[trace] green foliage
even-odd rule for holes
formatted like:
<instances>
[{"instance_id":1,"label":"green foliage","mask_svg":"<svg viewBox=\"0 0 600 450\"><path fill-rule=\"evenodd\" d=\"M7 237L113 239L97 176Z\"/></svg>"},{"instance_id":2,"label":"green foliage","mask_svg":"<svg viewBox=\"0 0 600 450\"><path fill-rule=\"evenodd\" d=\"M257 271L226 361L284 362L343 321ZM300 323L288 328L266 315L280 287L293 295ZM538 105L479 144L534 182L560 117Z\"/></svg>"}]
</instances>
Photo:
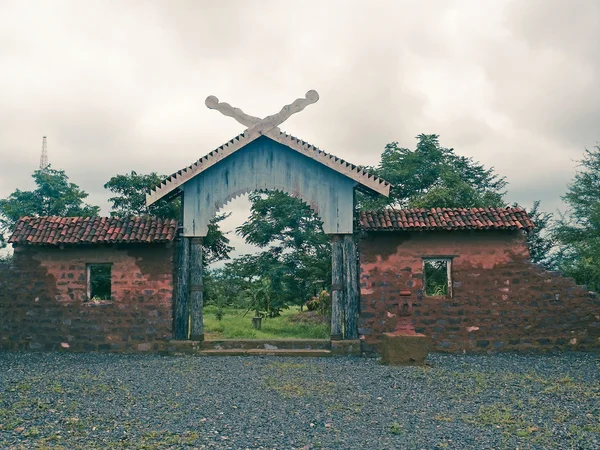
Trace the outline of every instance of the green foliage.
<instances>
[{"instance_id":1,"label":"green foliage","mask_svg":"<svg viewBox=\"0 0 600 450\"><path fill-rule=\"evenodd\" d=\"M225 272L231 276L235 274L246 283L256 282L258 274L270 281L271 308L276 310L292 305L301 305L313 295L317 284L329 284L331 265L331 258L329 238L323 233L322 223L316 213L301 200L278 191L250 193L251 214L248 220L238 228L238 233L244 237L246 241L265 249L260 253L239 258L226 265Z\"/></svg>"},{"instance_id":2,"label":"green foliage","mask_svg":"<svg viewBox=\"0 0 600 450\"><path fill-rule=\"evenodd\" d=\"M323 289L319 294L319 295L312 298L305 303L308 311L317 311L320 315L324 316L329 315L331 308L331 295L327 291Z\"/></svg>"},{"instance_id":3,"label":"green foliage","mask_svg":"<svg viewBox=\"0 0 600 450\"><path fill-rule=\"evenodd\" d=\"M398 422L394 422L388 427L388 431L392 434L398 435L403 434L406 432L403 425L399 424Z\"/></svg>"},{"instance_id":4,"label":"green foliage","mask_svg":"<svg viewBox=\"0 0 600 450\"><path fill-rule=\"evenodd\" d=\"M32 176L37 187L32 191L24 191L17 189L5 199L0 199L0 248L7 233L11 232L20 217L30 216L77 216L90 217L98 215L101 208L84 203L84 199L88 197L87 193L79 188L76 184L70 182L64 170L56 170L49 166L42 170L36 170Z\"/></svg>"},{"instance_id":5,"label":"green foliage","mask_svg":"<svg viewBox=\"0 0 600 450\"><path fill-rule=\"evenodd\" d=\"M90 273L90 297L94 300L111 300L111 295L112 284L111 279L111 266L108 264L94 264L89 267Z\"/></svg>"},{"instance_id":6,"label":"green foliage","mask_svg":"<svg viewBox=\"0 0 600 450\"><path fill-rule=\"evenodd\" d=\"M214 305L222 308L228 306L243 307L242 303L244 300L241 294L245 286L244 280L234 274L225 273L223 269L205 270L203 279L204 287L204 300L206 305Z\"/></svg>"},{"instance_id":7,"label":"green foliage","mask_svg":"<svg viewBox=\"0 0 600 450\"><path fill-rule=\"evenodd\" d=\"M227 263L222 269L208 272L205 282L208 286L207 295L207 301L214 304L235 306L239 308L254 309L258 315L276 316L287 306L301 303L297 300L298 294L291 289L299 284L293 278L293 269L281 264L269 251L261 253L241 256Z\"/></svg>"},{"instance_id":8,"label":"green foliage","mask_svg":"<svg viewBox=\"0 0 600 450\"><path fill-rule=\"evenodd\" d=\"M146 206L146 193L149 193L152 188L158 186L167 177L154 172L147 174L139 174L133 170L131 173L123 175L118 174L112 177L103 187L116 195L108 199L112 205L111 216L116 217L141 216L146 216L151 215L163 218L174 219L179 219L180 213L181 202L179 198L169 201L164 198L159 200L150 206Z\"/></svg>"},{"instance_id":9,"label":"green foliage","mask_svg":"<svg viewBox=\"0 0 600 450\"><path fill-rule=\"evenodd\" d=\"M538 200L533 202L533 207L527 212L535 227L533 230L529 231L526 238L532 262L542 264L548 267L552 267L552 257L551 252L555 245L555 240L553 235L550 231L550 224L553 216L549 213L544 212L540 210L540 201Z\"/></svg>"},{"instance_id":10,"label":"green foliage","mask_svg":"<svg viewBox=\"0 0 600 450\"><path fill-rule=\"evenodd\" d=\"M251 215L248 221L238 228L239 233L248 242L263 248L277 242L279 248L310 253L317 253L328 247L329 241L327 236L322 232L322 222L316 213L300 199L292 197L285 193L278 191L269 191L251 193L248 198L251 203Z\"/></svg>"},{"instance_id":11,"label":"green foliage","mask_svg":"<svg viewBox=\"0 0 600 450\"><path fill-rule=\"evenodd\" d=\"M227 307L223 308L223 316L220 321L216 316L217 306L209 305L204 308L204 325L207 338L214 339L294 339L327 339L329 335L329 326L325 323L317 323L300 320L306 312L300 312L297 307L287 309L283 311L280 316L263 320L261 330L252 329L251 321L244 309L231 308Z\"/></svg>"},{"instance_id":12,"label":"green foliage","mask_svg":"<svg viewBox=\"0 0 600 450\"><path fill-rule=\"evenodd\" d=\"M229 254L233 249L233 247L229 245L230 241L221 230L218 224L229 217L232 213L222 213L217 215L209 221L207 234L204 238L203 243L203 255L205 263L208 264L225 259L229 259Z\"/></svg>"},{"instance_id":13,"label":"green foliage","mask_svg":"<svg viewBox=\"0 0 600 450\"><path fill-rule=\"evenodd\" d=\"M262 317L266 316L273 317L278 316L280 312L280 308L272 308L271 301L270 301L273 294L271 282L267 277L263 277L248 286L244 292L248 295L249 303L249 309L254 309L255 313L255 317Z\"/></svg>"},{"instance_id":14,"label":"green foliage","mask_svg":"<svg viewBox=\"0 0 600 450\"><path fill-rule=\"evenodd\" d=\"M320 303L319 298L317 297L313 297L305 303L305 305L308 311L315 311L319 309Z\"/></svg>"},{"instance_id":15,"label":"green foliage","mask_svg":"<svg viewBox=\"0 0 600 450\"><path fill-rule=\"evenodd\" d=\"M448 261L444 260L424 260L424 271L425 295L432 296L448 296L448 276L447 267Z\"/></svg>"},{"instance_id":16,"label":"green foliage","mask_svg":"<svg viewBox=\"0 0 600 450\"><path fill-rule=\"evenodd\" d=\"M439 136L422 134L417 137L418 142L415 150L400 147L396 141L386 145L378 166L369 168L370 171L393 184L389 198L379 197L375 199L363 195L359 197L360 210L377 209L387 206L425 208L442 207L497 207L504 206L503 195L507 183L504 177L499 177L492 168L488 169L471 158L456 155L453 150L439 146Z\"/></svg>"},{"instance_id":17,"label":"green foliage","mask_svg":"<svg viewBox=\"0 0 600 450\"><path fill-rule=\"evenodd\" d=\"M111 216L123 217L134 216L145 216L150 215L170 219L180 219L181 200L177 198L168 200L164 198L149 206L146 205L146 193L159 184L167 177L153 172L149 174L139 174L132 170L130 174L113 176L104 186L104 187L116 195L108 199L112 204ZM210 221L207 236L203 240L204 258L207 264L228 258L230 253L233 249L229 244L229 240L220 230L219 223L227 218L230 214L221 214L216 216Z\"/></svg>"},{"instance_id":18,"label":"green foliage","mask_svg":"<svg viewBox=\"0 0 600 450\"><path fill-rule=\"evenodd\" d=\"M557 265L566 275L571 276L580 284L586 284L590 290L600 291L600 145L591 150L586 149L584 157L580 162L579 169L569 187L563 199L569 207L567 214L560 218L555 229L555 235L559 245L557 260Z\"/></svg>"}]
</instances>

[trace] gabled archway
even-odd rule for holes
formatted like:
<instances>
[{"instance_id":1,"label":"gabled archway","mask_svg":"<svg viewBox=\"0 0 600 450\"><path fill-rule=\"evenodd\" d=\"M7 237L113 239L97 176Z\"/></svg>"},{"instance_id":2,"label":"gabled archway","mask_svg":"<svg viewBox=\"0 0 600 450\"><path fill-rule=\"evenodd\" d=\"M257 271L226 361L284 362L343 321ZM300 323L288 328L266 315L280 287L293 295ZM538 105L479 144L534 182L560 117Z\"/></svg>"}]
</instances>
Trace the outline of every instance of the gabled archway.
<instances>
[{"instance_id":1,"label":"gabled archway","mask_svg":"<svg viewBox=\"0 0 600 450\"><path fill-rule=\"evenodd\" d=\"M208 229L208 223L228 200L243 193L259 190L278 190L301 199L315 210L323 222L323 228L326 234L351 234L353 215L353 191L357 182L264 136L252 142L237 152L187 182L183 187L184 203L184 219L183 230L184 236L206 236Z\"/></svg>"},{"instance_id":2,"label":"gabled archway","mask_svg":"<svg viewBox=\"0 0 600 450\"><path fill-rule=\"evenodd\" d=\"M176 339L186 339L189 334L193 340L203 340L202 238L207 234L209 222L220 208L232 198L243 193L258 190L279 190L300 198L312 207L322 219L324 232L332 237L332 310L331 339L357 339L358 300L358 267L355 242L353 236L354 190L359 189L376 194L389 195L390 184L370 174L363 169L325 152L306 142L280 131L277 126L292 114L317 101L319 95L314 91L309 91L304 99L299 99L283 108L278 114L262 119L250 116L213 97L208 97L206 103L209 108L216 109L249 127L245 132L192 164L172 175L147 196L147 205L167 196L183 195L183 212L177 256L177 279L174 320L174 334Z\"/></svg>"}]
</instances>

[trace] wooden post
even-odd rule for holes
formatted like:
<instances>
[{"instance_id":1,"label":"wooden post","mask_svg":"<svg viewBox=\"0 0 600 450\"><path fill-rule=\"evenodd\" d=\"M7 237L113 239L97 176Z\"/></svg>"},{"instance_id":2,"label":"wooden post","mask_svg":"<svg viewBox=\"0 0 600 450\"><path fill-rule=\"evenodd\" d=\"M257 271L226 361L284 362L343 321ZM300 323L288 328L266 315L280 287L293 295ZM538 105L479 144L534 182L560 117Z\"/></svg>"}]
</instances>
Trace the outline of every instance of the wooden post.
<instances>
[{"instance_id":1,"label":"wooden post","mask_svg":"<svg viewBox=\"0 0 600 450\"><path fill-rule=\"evenodd\" d=\"M190 339L194 341L204 341L203 320L203 253L203 238L200 237L190 238L190 257L189 261L190 273L190 310L191 320Z\"/></svg>"},{"instance_id":2,"label":"wooden post","mask_svg":"<svg viewBox=\"0 0 600 450\"><path fill-rule=\"evenodd\" d=\"M343 252L341 235L332 235L331 241L332 259L332 263L331 308L331 330L330 332L331 340L341 340L343 336L342 326L344 318L344 306L343 271L344 267L343 260Z\"/></svg>"},{"instance_id":3,"label":"wooden post","mask_svg":"<svg viewBox=\"0 0 600 450\"><path fill-rule=\"evenodd\" d=\"M353 235L344 235L343 246L344 279L345 314L344 339L349 340L358 339L358 315L359 303L358 280L358 270L356 254L356 246Z\"/></svg>"},{"instance_id":4,"label":"wooden post","mask_svg":"<svg viewBox=\"0 0 600 450\"><path fill-rule=\"evenodd\" d=\"M189 311L188 306L189 280L189 239L181 236L177 239L176 246L176 268L177 272L176 277L175 305L174 316L174 338L177 340L186 340L188 336Z\"/></svg>"}]
</instances>

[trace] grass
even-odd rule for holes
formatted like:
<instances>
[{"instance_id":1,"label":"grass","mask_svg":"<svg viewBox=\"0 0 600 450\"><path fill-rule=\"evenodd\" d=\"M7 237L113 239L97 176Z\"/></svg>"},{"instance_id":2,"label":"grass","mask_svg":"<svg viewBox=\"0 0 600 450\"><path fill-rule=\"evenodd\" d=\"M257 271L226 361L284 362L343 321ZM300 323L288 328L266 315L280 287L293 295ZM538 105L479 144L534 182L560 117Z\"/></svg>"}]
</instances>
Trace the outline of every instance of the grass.
<instances>
[{"instance_id":1,"label":"grass","mask_svg":"<svg viewBox=\"0 0 600 450\"><path fill-rule=\"evenodd\" d=\"M323 370L311 364L304 363L274 362L268 366L274 375L264 378L264 384L266 388L276 391L284 398L317 396L315 397L324 397L319 401L324 401L336 387L335 383L326 380Z\"/></svg>"},{"instance_id":2,"label":"grass","mask_svg":"<svg viewBox=\"0 0 600 450\"><path fill-rule=\"evenodd\" d=\"M229 308L223 308L224 316L220 322L216 317L217 306L205 306L204 311L205 338L210 339L291 339L295 338L302 339L328 339L330 334L329 325L325 323L315 323L303 320L310 313L300 312L298 308L291 308L283 311L279 317L263 319L261 330L252 329L252 310L244 317L245 310Z\"/></svg>"},{"instance_id":3,"label":"grass","mask_svg":"<svg viewBox=\"0 0 600 450\"><path fill-rule=\"evenodd\" d=\"M495 427L501 430L506 436L511 435L515 436L523 440L528 440L532 443L540 444L543 448L547 448L551 446L551 434L548 428L539 427L530 422L526 416L518 412L518 408L513 408L501 403L493 403L495 404L481 406L476 414L464 416L463 421L477 426L488 427Z\"/></svg>"},{"instance_id":4,"label":"grass","mask_svg":"<svg viewBox=\"0 0 600 450\"><path fill-rule=\"evenodd\" d=\"M447 370L440 367L435 369L424 367L421 372L415 371L413 375L416 381L422 379L429 388L443 390L438 393L454 403L461 405L471 401L481 395L487 399L491 393L502 395L502 401L498 402L483 404L470 414L438 414L432 418L438 422L462 422L479 427L497 429L503 434L506 449L510 447L509 440L516 438L527 448L557 448L552 429L561 429L568 434L569 441L573 443L586 442L590 433L600 434L600 420L596 411L592 410L587 413L584 420L575 412L555 407L557 402L571 402L579 400L583 403L592 403L600 398L600 384L593 382L585 381L577 376L576 372L554 376L541 375L533 371L527 373L505 372L496 372L484 370ZM541 415L546 417L546 421L533 420L525 411L534 406Z\"/></svg>"},{"instance_id":5,"label":"grass","mask_svg":"<svg viewBox=\"0 0 600 450\"><path fill-rule=\"evenodd\" d=\"M392 434L398 435L406 433L405 432L403 425L402 425L397 422L395 422L388 427L388 431Z\"/></svg>"}]
</instances>

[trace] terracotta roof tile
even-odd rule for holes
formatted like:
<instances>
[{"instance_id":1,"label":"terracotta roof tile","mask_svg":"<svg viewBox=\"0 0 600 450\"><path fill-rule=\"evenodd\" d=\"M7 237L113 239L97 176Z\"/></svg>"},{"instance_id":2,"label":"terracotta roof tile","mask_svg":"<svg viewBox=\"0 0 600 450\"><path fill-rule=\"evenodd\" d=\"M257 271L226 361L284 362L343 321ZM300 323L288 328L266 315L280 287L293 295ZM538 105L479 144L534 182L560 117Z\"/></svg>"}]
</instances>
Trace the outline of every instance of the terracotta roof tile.
<instances>
[{"instance_id":1,"label":"terracotta roof tile","mask_svg":"<svg viewBox=\"0 0 600 450\"><path fill-rule=\"evenodd\" d=\"M18 222L9 242L15 244L46 245L104 243L156 243L173 241L177 231L177 221L173 219L164 219L153 217L131 217L127 218L95 217L23 217Z\"/></svg>"},{"instance_id":2,"label":"terracotta roof tile","mask_svg":"<svg viewBox=\"0 0 600 450\"><path fill-rule=\"evenodd\" d=\"M363 211L360 215L360 225L363 230L368 231L376 230L383 231L406 230L513 230L517 229L532 230L534 226L525 210L521 208L507 207L509 208L443 208L421 209L403 209L399 210L387 209L376 211Z\"/></svg>"}]
</instances>

